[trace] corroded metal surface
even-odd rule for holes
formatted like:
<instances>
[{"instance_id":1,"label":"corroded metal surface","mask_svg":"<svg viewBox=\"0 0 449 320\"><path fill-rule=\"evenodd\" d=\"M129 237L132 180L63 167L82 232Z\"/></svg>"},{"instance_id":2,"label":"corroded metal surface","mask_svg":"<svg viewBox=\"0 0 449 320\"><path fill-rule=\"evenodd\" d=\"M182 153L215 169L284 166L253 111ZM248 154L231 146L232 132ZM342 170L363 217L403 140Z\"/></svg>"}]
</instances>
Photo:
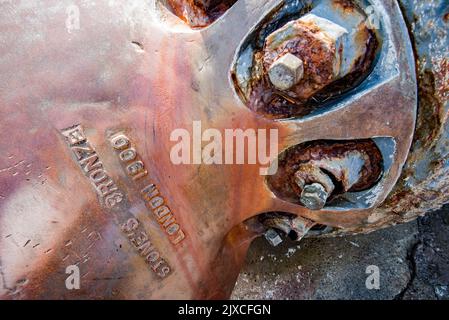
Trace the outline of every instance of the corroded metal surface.
<instances>
[{"instance_id":1,"label":"corroded metal surface","mask_svg":"<svg viewBox=\"0 0 449 320\"><path fill-rule=\"evenodd\" d=\"M269 115L275 114L279 116L280 109L291 109L291 104L295 105L298 110L287 112L285 116L304 114L304 106L309 99L340 78L359 72L371 65L373 57L370 50L371 46L376 46L377 41L372 31L367 26L365 22L367 18L363 11L350 2L328 1L323 2L306 15L285 25L268 36L263 51L263 62L257 62L257 52L254 64L262 63L266 71L274 61L287 52L299 56L305 63L305 77L293 88L289 88L288 98L278 94L274 91L271 97L268 93L271 89L262 78L257 82L249 95L249 106L256 111ZM333 22L333 18L337 21L346 21L344 25Z\"/></svg>"},{"instance_id":2,"label":"corroded metal surface","mask_svg":"<svg viewBox=\"0 0 449 320\"><path fill-rule=\"evenodd\" d=\"M218 0L165 0L164 3L172 12L193 28L200 28L207 27L226 12L237 0L224 0L226 1Z\"/></svg>"},{"instance_id":3,"label":"corroded metal surface","mask_svg":"<svg viewBox=\"0 0 449 320\"><path fill-rule=\"evenodd\" d=\"M367 75L373 64L379 44L376 32L368 22L369 18L362 8L354 2L348 1L324 0L317 1L285 3L280 11L288 11L282 15L269 17L259 25L250 37L250 42L237 61L235 73L236 88L249 108L267 117L276 118L301 117L309 114L324 102L342 95L345 92L357 86ZM278 88L267 80L267 71L274 62L290 53L301 59L304 65L304 75L298 83L288 88ZM273 24L279 23L289 17L289 11L307 13L298 18L290 21L270 33ZM251 64L247 71L250 77L241 74L241 65ZM253 55L252 59L246 56Z\"/></svg>"},{"instance_id":4,"label":"corroded metal surface","mask_svg":"<svg viewBox=\"0 0 449 320\"><path fill-rule=\"evenodd\" d=\"M0 163L0 297L8 299L30 298L95 298L100 299L147 298L223 298L229 296L251 240L265 231L254 217L266 212L283 211L327 226L349 230L364 230L377 221L373 216L396 182L407 157L414 129L416 100L412 51L398 6L393 2L375 2L381 14L383 27L396 33L384 33L380 55L373 71L361 86L311 118L276 121L262 117L247 108L236 92L231 76L232 66L244 40L259 22L279 7L280 1L241 0L205 29L193 30L158 4L146 1L65 1L48 0L40 2L1 2L0 7L0 97L0 129L2 133ZM262 128L279 130L279 151L310 141L327 140L357 140L384 137L393 141L393 145L378 144L385 162L391 160L380 181L367 195L368 205L343 211L329 208L318 212L276 197L268 187L259 165L176 165L170 159L170 133L180 127L192 132L192 123L199 120L205 128ZM65 285L65 267L75 264L81 269L81 289L69 291ZM75 3L80 13L79 28L67 29L67 10Z\"/></svg>"},{"instance_id":5,"label":"corroded metal surface","mask_svg":"<svg viewBox=\"0 0 449 320\"><path fill-rule=\"evenodd\" d=\"M293 240L300 241L316 224L315 222L304 218L292 215L288 216L283 215L278 213L270 213L260 217L260 222L264 225L270 228L273 228L282 232Z\"/></svg>"},{"instance_id":6,"label":"corroded metal surface","mask_svg":"<svg viewBox=\"0 0 449 320\"><path fill-rule=\"evenodd\" d=\"M286 151L280 156L279 169L276 174L268 177L268 184L278 197L294 202L299 201L299 197L305 185L316 182L322 184L328 193L336 195L353 191L362 191L373 187L378 181L382 172L382 155L373 140L354 142L329 142L324 141L311 143L294 147Z\"/></svg>"},{"instance_id":7,"label":"corroded metal surface","mask_svg":"<svg viewBox=\"0 0 449 320\"><path fill-rule=\"evenodd\" d=\"M367 232L392 225L409 221L432 210L436 210L449 201L449 150L448 146L449 130L448 116L449 112L449 49L448 45L449 39L448 24L449 4L443 0L437 0L426 2L415 0L409 1L400 1L401 8L406 20L411 36L417 63L417 72L419 91L419 103L416 132L409 156L397 185L385 203L373 213L369 220L370 224L342 231L341 234Z\"/></svg>"}]
</instances>

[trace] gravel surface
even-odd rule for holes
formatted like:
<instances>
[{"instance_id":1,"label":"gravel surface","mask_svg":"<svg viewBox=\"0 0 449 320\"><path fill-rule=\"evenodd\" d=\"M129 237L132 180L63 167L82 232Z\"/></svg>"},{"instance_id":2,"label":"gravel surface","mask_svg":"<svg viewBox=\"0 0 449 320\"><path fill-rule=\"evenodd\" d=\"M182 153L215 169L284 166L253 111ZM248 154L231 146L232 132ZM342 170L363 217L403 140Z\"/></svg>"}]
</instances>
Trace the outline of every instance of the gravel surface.
<instances>
[{"instance_id":1,"label":"gravel surface","mask_svg":"<svg viewBox=\"0 0 449 320\"><path fill-rule=\"evenodd\" d=\"M449 299L449 206L444 209L430 214L413 222L364 235L327 239L306 239L298 243L287 240L276 248L270 247L263 238L255 241L250 249L245 266L240 275L231 299ZM370 270L379 271L379 287L368 289L366 284L367 280L372 280Z\"/></svg>"}]
</instances>

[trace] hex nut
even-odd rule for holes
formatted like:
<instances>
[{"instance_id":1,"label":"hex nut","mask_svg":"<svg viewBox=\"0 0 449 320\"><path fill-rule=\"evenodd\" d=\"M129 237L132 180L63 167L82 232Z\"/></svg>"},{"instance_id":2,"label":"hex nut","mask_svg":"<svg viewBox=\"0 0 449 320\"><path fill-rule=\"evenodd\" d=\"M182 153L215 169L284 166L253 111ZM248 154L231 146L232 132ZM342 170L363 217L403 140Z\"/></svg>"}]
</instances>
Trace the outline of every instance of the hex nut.
<instances>
[{"instance_id":1,"label":"hex nut","mask_svg":"<svg viewBox=\"0 0 449 320\"><path fill-rule=\"evenodd\" d=\"M304 25L308 25L312 28L316 28L321 31L314 33L315 39L322 42L322 43L330 48L334 48L334 58L332 61L334 77L344 76L340 74L341 68L341 62L340 49L343 43L343 38L348 32L347 30L338 24L331 21L327 19L317 16L313 14L308 14L303 17L299 19ZM343 47L343 51L345 51Z\"/></svg>"},{"instance_id":2,"label":"hex nut","mask_svg":"<svg viewBox=\"0 0 449 320\"><path fill-rule=\"evenodd\" d=\"M303 61L299 58L291 53L287 53L275 61L270 67L268 73L270 81L277 89L285 91L291 88L297 84L302 79L304 74L304 70Z\"/></svg>"},{"instance_id":3,"label":"hex nut","mask_svg":"<svg viewBox=\"0 0 449 320\"><path fill-rule=\"evenodd\" d=\"M323 209L328 199L329 195L324 186L318 183L311 183L313 184L306 185L303 189L300 200L302 204L311 210L319 210Z\"/></svg>"},{"instance_id":4,"label":"hex nut","mask_svg":"<svg viewBox=\"0 0 449 320\"><path fill-rule=\"evenodd\" d=\"M265 239L274 247L275 247L282 243L283 241L281 237L277 231L273 229L270 229L266 231L264 235Z\"/></svg>"}]
</instances>

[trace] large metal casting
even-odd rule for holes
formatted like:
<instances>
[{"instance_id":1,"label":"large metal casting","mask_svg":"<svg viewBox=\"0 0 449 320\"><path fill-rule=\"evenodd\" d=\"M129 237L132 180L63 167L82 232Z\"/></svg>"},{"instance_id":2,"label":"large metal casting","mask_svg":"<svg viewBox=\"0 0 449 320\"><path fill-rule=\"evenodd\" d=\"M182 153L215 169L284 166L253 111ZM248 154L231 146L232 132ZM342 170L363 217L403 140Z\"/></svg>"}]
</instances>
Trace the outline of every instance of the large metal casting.
<instances>
[{"instance_id":1,"label":"large metal casting","mask_svg":"<svg viewBox=\"0 0 449 320\"><path fill-rule=\"evenodd\" d=\"M405 22L396 1L315 1L241 0L218 7L214 1L194 2L215 10L206 20L179 19L165 2L104 0L88 1L48 0L0 2L0 223L0 298L5 299L166 299L170 298L203 299L229 298L251 240L263 234L274 244L278 243L277 232L292 233L298 240L317 224L339 233L368 230L384 217L379 209L399 179L411 145L416 121L417 89L413 52ZM200 120L202 129L278 129L279 175L261 176L261 165L249 164L209 165L205 163L175 164L170 158L172 131L183 128L193 137L193 123ZM75 265L80 268L80 290L68 290L66 268ZM326 60L319 61L306 50L313 43ZM379 26L364 23L374 11L379 20ZM311 146L315 149L307 160L298 153ZM79 25L72 22L74 11L79 13ZM343 24L344 14L351 18Z\"/></svg>"}]
</instances>

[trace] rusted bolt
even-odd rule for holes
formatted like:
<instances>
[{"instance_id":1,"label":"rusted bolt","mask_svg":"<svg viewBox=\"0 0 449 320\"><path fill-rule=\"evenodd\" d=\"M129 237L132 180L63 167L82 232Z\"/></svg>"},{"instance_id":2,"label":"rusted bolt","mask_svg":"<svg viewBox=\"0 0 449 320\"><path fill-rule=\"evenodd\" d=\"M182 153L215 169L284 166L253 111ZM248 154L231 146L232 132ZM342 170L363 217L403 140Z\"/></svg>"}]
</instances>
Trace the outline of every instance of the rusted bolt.
<instances>
[{"instance_id":1,"label":"rusted bolt","mask_svg":"<svg viewBox=\"0 0 449 320\"><path fill-rule=\"evenodd\" d=\"M267 37L265 47L264 64L269 65L268 76L275 87L281 90L293 89L298 97L306 99L333 81L345 75L350 70L342 70L342 54L350 52L344 48L344 37L348 33L346 29L331 21L313 14L309 14L299 19L290 22ZM308 79L303 84L298 83L303 77Z\"/></svg>"},{"instance_id":2,"label":"rusted bolt","mask_svg":"<svg viewBox=\"0 0 449 320\"><path fill-rule=\"evenodd\" d=\"M328 62L332 64L333 78L337 78L343 75L339 74L343 71L344 75L350 70L341 70L342 61L341 52L345 53L348 51L344 46L344 38L348 32L345 28L336 23L332 22L332 21L318 16L314 14L308 14L300 19L301 23L307 26L311 29L316 28L320 32L315 32L314 35L315 40L320 41L322 45L332 50L332 60Z\"/></svg>"},{"instance_id":3,"label":"rusted bolt","mask_svg":"<svg viewBox=\"0 0 449 320\"><path fill-rule=\"evenodd\" d=\"M300 197L300 201L303 205L312 210L319 210L323 209L330 195L334 192L336 187L329 174L333 175L340 185L344 192L348 191L361 180L363 168L366 164L367 158L364 153L357 150L352 150L343 153L339 156L326 156L320 159L316 158L305 163L300 164L297 170L294 174L294 181L301 191Z\"/></svg>"},{"instance_id":4,"label":"rusted bolt","mask_svg":"<svg viewBox=\"0 0 449 320\"><path fill-rule=\"evenodd\" d=\"M328 194L320 199L326 198L328 204L332 199L332 207L342 207L344 201L348 200L352 203L357 203L352 200L359 196L358 192L365 192L376 186L382 177L383 169L385 165L382 153L374 140L342 141L320 140L301 144L290 148L279 155L278 171L267 179L268 186L278 198L295 204L306 205L311 208L320 206L308 205L307 197L311 192L308 186L318 182ZM366 206L361 201L361 206Z\"/></svg>"},{"instance_id":5,"label":"rusted bolt","mask_svg":"<svg viewBox=\"0 0 449 320\"><path fill-rule=\"evenodd\" d=\"M329 194L326 190L324 186L319 183L314 183L307 185L303 188L300 199L301 203L309 209L312 210L319 210L323 209L329 196Z\"/></svg>"},{"instance_id":6,"label":"rusted bolt","mask_svg":"<svg viewBox=\"0 0 449 320\"><path fill-rule=\"evenodd\" d=\"M292 240L299 241L308 233L310 229L316 225L316 222L299 216L286 215L281 213L266 213L262 222L265 226L275 230L279 230L289 236Z\"/></svg>"},{"instance_id":7,"label":"rusted bolt","mask_svg":"<svg viewBox=\"0 0 449 320\"><path fill-rule=\"evenodd\" d=\"M270 67L268 72L269 78L271 82L277 89L282 90L287 90L291 88L298 83L303 78L304 72L303 61L296 56L290 53L287 53L275 61Z\"/></svg>"},{"instance_id":8,"label":"rusted bolt","mask_svg":"<svg viewBox=\"0 0 449 320\"><path fill-rule=\"evenodd\" d=\"M306 185L309 185L314 183L318 183L324 187L328 194L332 194L335 188L335 186L332 180L329 175L322 170L320 164L322 163L317 163L314 161L308 161L310 162L299 165L297 170L294 174L294 181L301 191L304 189Z\"/></svg>"},{"instance_id":9,"label":"rusted bolt","mask_svg":"<svg viewBox=\"0 0 449 320\"><path fill-rule=\"evenodd\" d=\"M270 229L266 231L264 235L266 240L274 247L278 246L279 244L283 242L283 241L281 237L277 231L273 229Z\"/></svg>"},{"instance_id":10,"label":"rusted bolt","mask_svg":"<svg viewBox=\"0 0 449 320\"><path fill-rule=\"evenodd\" d=\"M269 79L275 87L281 90L291 89L296 97L303 99L307 99L332 82L345 76L353 70L357 59L365 53L367 46L363 43L354 43L353 35L347 30L353 30L332 21L331 17L326 18L319 15L326 13L323 9L315 13L310 13L296 20L291 21L269 35L265 42L263 62L268 71ZM361 17L357 16L353 20L359 21ZM303 77L304 81L299 82ZM359 25L355 23L354 27Z\"/></svg>"},{"instance_id":11,"label":"rusted bolt","mask_svg":"<svg viewBox=\"0 0 449 320\"><path fill-rule=\"evenodd\" d=\"M346 142L342 144L338 143L312 147L308 147L304 152L295 153L300 155L297 160L291 159L291 163L294 164L294 170L289 178L292 189L303 205L312 210L321 210L332 195L361 191L373 186L377 181L382 171L382 156L375 143L366 141L357 143Z\"/></svg>"}]
</instances>

